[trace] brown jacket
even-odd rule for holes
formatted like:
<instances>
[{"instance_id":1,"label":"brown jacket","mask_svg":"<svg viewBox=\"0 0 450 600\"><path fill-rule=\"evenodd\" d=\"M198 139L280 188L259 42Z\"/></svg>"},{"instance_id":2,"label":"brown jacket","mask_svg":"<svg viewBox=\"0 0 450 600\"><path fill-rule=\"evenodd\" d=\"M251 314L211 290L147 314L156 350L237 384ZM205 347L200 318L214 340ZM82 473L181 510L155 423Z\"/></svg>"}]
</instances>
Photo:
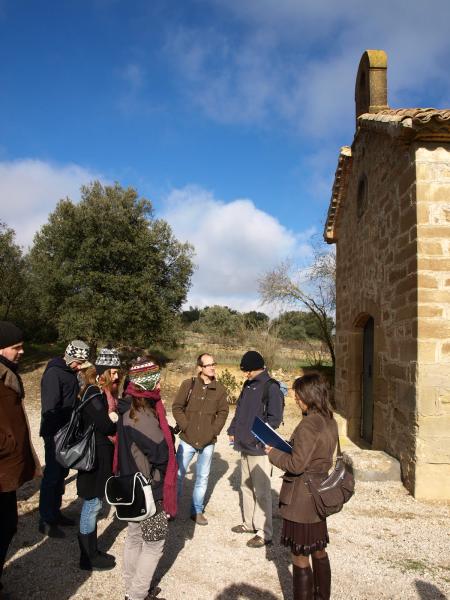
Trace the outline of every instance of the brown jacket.
<instances>
[{"instance_id":1,"label":"brown jacket","mask_svg":"<svg viewBox=\"0 0 450 600\"><path fill-rule=\"evenodd\" d=\"M305 473L319 483L327 474L333 463L333 456L337 443L338 430L336 421L332 418L326 418L316 412L312 412L304 417L294 431L291 441L293 448L292 455L273 448L269 454L269 459L271 463L285 471L279 500L280 512L283 518L300 523L314 523L320 521L315 509L313 500L305 480Z\"/></svg>"},{"instance_id":2,"label":"brown jacket","mask_svg":"<svg viewBox=\"0 0 450 600\"><path fill-rule=\"evenodd\" d=\"M29 427L23 404L23 387L18 376L0 362L0 492L9 492L17 490L21 485L40 473L39 462L32 446Z\"/></svg>"},{"instance_id":3,"label":"brown jacket","mask_svg":"<svg viewBox=\"0 0 450 600\"><path fill-rule=\"evenodd\" d=\"M224 386L215 380L206 385L198 375L195 380L187 405L186 404L193 379L183 381L172 405L172 412L176 422L181 429L180 438L191 446L199 449L216 442L218 436L225 424L229 410L226 395L226 390Z\"/></svg>"}]
</instances>

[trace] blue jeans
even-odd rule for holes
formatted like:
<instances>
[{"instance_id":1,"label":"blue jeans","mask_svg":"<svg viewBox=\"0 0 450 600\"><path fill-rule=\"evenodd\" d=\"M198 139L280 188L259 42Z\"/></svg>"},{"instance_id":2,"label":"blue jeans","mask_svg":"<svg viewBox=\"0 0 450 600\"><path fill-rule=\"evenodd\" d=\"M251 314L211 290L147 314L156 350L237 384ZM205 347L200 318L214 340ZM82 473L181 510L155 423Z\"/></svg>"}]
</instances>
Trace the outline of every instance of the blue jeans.
<instances>
[{"instance_id":1,"label":"blue jeans","mask_svg":"<svg viewBox=\"0 0 450 600\"><path fill-rule=\"evenodd\" d=\"M197 449L180 439L177 451L178 475L178 497L182 495L183 481L190 463L195 454L197 454L196 470L191 512L193 515L203 513L204 507L204 498L206 493L208 481L214 448L214 444L210 444L201 449Z\"/></svg>"},{"instance_id":2,"label":"blue jeans","mask_svg":"<svg viewBox=\"0 0 450 600\"><path fill-rule=\"evenodd\" d=\"M88 500L84 500L80 516L80 534L89 534L95 531L96 526L97 522L97 518L98 514L102 507L102 500L99 498L93 498Z\"/></svg>"},{"instance_id":3,"label":"blue jeans","mask_svg":"<svg viewBox=\"0 0 450 600\"><path fill-rule=\"evenodd\" d=\"M45 466L40 488L39 507L39 511L41 519L49 524L57 522L60 512L64 490L64 481L70 470L63 467L56 461L55 454L55 444L53 436L44 436L45 456Z\"/></svg>"}]
</instances>

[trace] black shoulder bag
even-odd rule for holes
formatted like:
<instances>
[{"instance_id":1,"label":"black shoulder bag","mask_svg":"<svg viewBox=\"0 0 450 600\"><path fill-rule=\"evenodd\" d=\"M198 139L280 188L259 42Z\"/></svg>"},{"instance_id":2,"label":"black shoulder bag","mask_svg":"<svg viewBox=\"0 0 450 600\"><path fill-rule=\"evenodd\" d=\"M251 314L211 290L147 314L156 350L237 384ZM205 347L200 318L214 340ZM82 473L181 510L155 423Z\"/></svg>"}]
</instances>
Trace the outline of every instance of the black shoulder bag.
<instances>
[{"instance_id":1,"label":"black shoulder bag","mask_svg":"<svg viewBox=\"0 0 450 600\"><path fill-rule=\"evenodd\" d=\"M95 447L94 424L89 425L85 430L82 423L81 412L86 405L93 398L102 394L96 394L85 400L86 394L90 386L86 390L80 403L72 411L70 421L59 430L54 436L55 446L55 455L57 462L66 468L70 468L78 470L89 471L93 469L95 461Z\"/></svg>"}]
</instances>

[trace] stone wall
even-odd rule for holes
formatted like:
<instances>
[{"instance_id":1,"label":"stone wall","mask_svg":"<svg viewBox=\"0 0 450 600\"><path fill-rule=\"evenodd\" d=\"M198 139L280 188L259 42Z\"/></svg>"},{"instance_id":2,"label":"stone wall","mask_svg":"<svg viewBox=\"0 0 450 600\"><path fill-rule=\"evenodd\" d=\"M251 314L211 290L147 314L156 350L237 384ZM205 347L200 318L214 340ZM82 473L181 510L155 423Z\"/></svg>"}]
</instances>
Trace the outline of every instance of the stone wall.
<instances>
[{"instance_id":1,"label":"stone wall","mask_svg":"<svg viewBox=\"0 0 450 600\"><path fill-rule=\"evenodd\" d=\"M417 396L417 455L415 497L450 498L450 151L441 144L427 143L416 148L416 165L417 227L411 228L411 237L418 236L418 357Z\"/></svg>"},{"instance_id":2,"label":"stone wall","mask_svg":"<svg viewBox=\"0 0 450 600\"><path fill-rule=\"evenodd\" d=\"M380 133L359 131L352 148L353 164L347 194L339 212L337 227L337 338L336 399L338 407L347 418L347 433L354 441L360 438L361 405L362 343L363 326L369 316L373 317L375 326L374 349L374 427L372 448L384 450L400 460L404 483L413 493L415 486L415 478L417 410L416 383L418 375L417 312L417 256L415 148L397 143L390 137ZM367 200L359 198L360 208L358 216L358 194L363 176L367 183Z\"/></svg>"}]
</instances>

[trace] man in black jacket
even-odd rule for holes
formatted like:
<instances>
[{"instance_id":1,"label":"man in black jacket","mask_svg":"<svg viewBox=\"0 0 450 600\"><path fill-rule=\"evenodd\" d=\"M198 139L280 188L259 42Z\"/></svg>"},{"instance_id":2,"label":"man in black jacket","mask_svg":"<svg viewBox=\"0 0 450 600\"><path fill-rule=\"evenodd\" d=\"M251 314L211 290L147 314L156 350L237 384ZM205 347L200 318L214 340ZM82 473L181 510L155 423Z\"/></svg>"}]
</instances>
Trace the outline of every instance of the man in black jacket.
<instances>
[{"instance_id":1,"label":"man in black jacket","mask_svg":"<svg viewBox=\"0 0 450 600\"><path fill-rule=\"evenodd\" d=\"M75 525L74 521L61 514L62 497L64 493L64 481L68 473L68 469L64 468L56 461L55 454L54 434L70 420L72 409L78 395L79 389L77 374L89 358L89 346L84 342L77 339L68 344L64 357L56 357L48 362L41 381L41 418L40 435L44 438L45 452L45 467L40 489L39 510L40 515L39 528L41 533L47 532L50 537L65 537L64 533L58 526L68 526Z\"/></svg>"},{"instance_id":2,"label":"man in black jacket","mask_svg":"<svg viewBox=\"0 0 450 600\"><path fill-rule=\"evenodd\" d=\"M272 503L270 473L271 467L263 447L251 433L251 429L256 415L266 421L272 428L277 429L282 421L283 409L283 396L278 382L272 380L265 367L263 357L257 351L248 351L242 357L240 367L247 379L244 385L236 407L235 415L228 429L229 440L234 444L234 449L241 452L241 488L243 503L243 523L232 528L234 533L255 533L256 535L247 542L247 546L254 548L262 547L272 542Z\"/></svg>"}]
</instances>

